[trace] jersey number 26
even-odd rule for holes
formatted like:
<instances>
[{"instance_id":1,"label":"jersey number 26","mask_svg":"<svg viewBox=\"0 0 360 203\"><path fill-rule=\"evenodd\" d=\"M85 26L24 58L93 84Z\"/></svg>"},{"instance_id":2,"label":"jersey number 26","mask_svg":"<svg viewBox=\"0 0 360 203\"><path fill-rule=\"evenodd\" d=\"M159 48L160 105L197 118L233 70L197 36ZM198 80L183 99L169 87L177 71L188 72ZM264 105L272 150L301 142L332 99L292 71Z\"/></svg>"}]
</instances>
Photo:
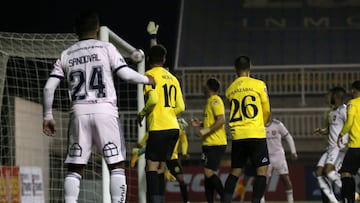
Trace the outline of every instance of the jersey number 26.
<instances>
[{"instance_id":1,"label":"jersey number 26","mask_svg":"<svg viewBox=\"0 0 360 203\"><path fill-rule=\"evenodd\" d=\"M232 98L230 106L231 104L232 115L231 113L229 122L243 121L243 117L247 118L251 118L249 119L256 117L258 113L258 107L254 104L256 103L249 103L248 99L249 101L249 98L251 102L255 102L256 98L255 96L250 95L246 95L246 96L242 98L241 103L240 101L236 99L233 99ZM252 111L252 115L251 113Z\"/></svg>"}]
</instances>

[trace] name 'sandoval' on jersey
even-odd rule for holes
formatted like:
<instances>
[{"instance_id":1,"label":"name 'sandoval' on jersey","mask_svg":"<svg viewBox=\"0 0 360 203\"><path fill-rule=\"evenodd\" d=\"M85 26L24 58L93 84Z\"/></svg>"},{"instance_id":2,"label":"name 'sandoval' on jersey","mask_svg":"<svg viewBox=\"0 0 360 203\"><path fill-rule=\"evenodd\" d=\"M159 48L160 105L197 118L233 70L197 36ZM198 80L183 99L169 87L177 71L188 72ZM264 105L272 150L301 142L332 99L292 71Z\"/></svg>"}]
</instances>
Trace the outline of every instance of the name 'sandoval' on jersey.
<instances>
[{"instance_id":1,"label":"name 'sandoval' on jersey","mask_svg":"<svg viewBox=\"0 0 360 203\"><path fill-rule=\"evenodd\" d=\"M80 114L93 113L97 111L106 112L114 114L117 110L117 97L114 85L113 76L117 71L123 67L128 67L124 59L114 46L110 43L92 39L83 40L76 43L64 51L62 53L60 58L56 62L50 76L53 77L57 77L61 79L67 78L69 96L73 105L73 110ZM93 103L99 104L102 110L98 110L94 106L80 105L75 104L95 104Z\"/></svg>"}]
</instances>

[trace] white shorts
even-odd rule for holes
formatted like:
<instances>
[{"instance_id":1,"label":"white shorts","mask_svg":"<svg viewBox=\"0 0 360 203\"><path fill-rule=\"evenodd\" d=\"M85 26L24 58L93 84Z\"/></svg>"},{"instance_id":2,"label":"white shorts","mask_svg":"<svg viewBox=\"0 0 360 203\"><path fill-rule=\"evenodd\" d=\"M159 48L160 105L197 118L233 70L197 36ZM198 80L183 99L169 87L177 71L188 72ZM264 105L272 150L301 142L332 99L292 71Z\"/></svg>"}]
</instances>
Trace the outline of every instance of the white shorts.
<instances>
[{"instance_id":1,"label":"white shorts","mask_svg":"<svg viewBox=\"0 0 360 203\"><path fill-rule=\"evenodd\" d=\"M287 162L285 158L277 160L270 160L270 164L268 166L268 177L272 176L274 174L280 174L278 175L288 174L289 172Z\"/></svg>"},{"instance_id":2,"label":"white shorts","mask_svg":"<svg viewBox=\"0 0 360 203\"><path fill-rule=\"evenodd\" d=\"M336 170L340 169L342 164L343 159L345 155L345 151L340 149L336 147L329 147L326 152L323 153L317 164L318 167L323 167L327 164L334 165Z\"/></svg>"},{"instance_id":3,"label":"white shorts","mask_svg":"<svg viewBox=\"0 0 360 203\"><path fill-rule=\"evenodd\" d=\"M83 164L87 164L91 154L93 145L95 146L97 151L102 154L107 164L113 164L126 160L126 151L125 142L120 124L118 118L112 115L104 114L84 114L86 115L74 116L73 115L70 121L69 132L69 141L68 154L65 163Z\"/></svg>"},{"instance_id":4,"label":"white shorts","mask_svg":"<svg viewBox=\"0 0 360 203\"><path fill-rule=\"evenodd\" d=\"M327 157L327 152L324 152L321 156L317 164L317 167L324 167L325 165L325 164Z\"/></svg>"}]
</instances>

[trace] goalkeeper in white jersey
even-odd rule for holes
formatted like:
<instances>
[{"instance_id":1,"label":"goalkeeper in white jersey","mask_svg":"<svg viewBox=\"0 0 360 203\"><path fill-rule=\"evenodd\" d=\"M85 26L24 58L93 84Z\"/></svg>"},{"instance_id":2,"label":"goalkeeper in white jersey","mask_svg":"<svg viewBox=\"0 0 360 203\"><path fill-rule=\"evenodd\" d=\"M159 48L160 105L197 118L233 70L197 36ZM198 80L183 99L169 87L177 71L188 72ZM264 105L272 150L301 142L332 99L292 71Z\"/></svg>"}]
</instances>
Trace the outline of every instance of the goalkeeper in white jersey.
<instances>
[{"instance_id":1,"label":"goalkeeper in white jersey","mask_svg":"<svg viewBox=\"0 0 360 203\"><path fill-rule=\"evenodd\" d=\"M270 160L270 164L268 167L268 179L273 173L279 174L282 181L283 182L287 200L290 203L294 203L293 194L293 190L291 181L289 176L289 172L284 149L282 143L282 139L285 139L289 145L291 153L291 159L296 160L298 156L297 155L295 144L293 138L287 129L282 122L276 119L272 118L266 125L266 137L269 155ZM264 197L261 201L264 202Z\"/></svg>"},{"instance_id":2,"label":"goalkeeper in white jersey","mask_svg":"<svg viewBox=\"0 0 360 203\"><path fill-rule=\"evenodd\" d=\"M315 173L316 174L319 186L323 194L327 197L323 197L323 201L327 202L327 198L330 202L335 203L339 202L336 197L333 189L332 185L336 185L340 189L342 186L340 176L338 172L342 164L343 159L345 155L345 146L348 140L348 133L343 138L343 142L341 146L338 146L337 143L338 136L347 118L346 105L344 104L346 93L345 89L341 87L335 87L329 90L327 97L330 107L327 115L325 127L315 129L315 133L322 134L328 136L328 145L325 152L322 155L319 161L318 161Z\"/></svg>"},{"instance_id":3,"label":"goalkeeper in white jersey","mask_svg":"<svg viewBox=\"0 0 360 203\"><path fill-rule=\"evenodd\" d=\"M68 154L65 161L68 165L68 172L65 178L64 183L65 203L74 203L78 202L79 190L84 168L91 154L91 150L94 145L100 154L102 154L107 164L110 171L110 185L111 201L114 203L125 203L127 187L124 166L124 162L126 159L126 152L124 136L119 122L118 115L117 98L113 78L113 74L128 82L139 84L150 84L155 85L154 79L150 76L145 76L129 68L123 57L122 57L113 44L103 41L97 40L97 34L99 30L99 19L96 13L90 12L86 12L79 15L75 23L75 31L79 38L79 41L75 43L61 53L61 57L57 60L44 88L44 111L43 132L49 136L53 136L55 132L55 123L52 112L52 106L54 98L54 93L62 78L67 82L71 105L71 116L69 128L69 142Z\"/></svg>"}]
</instances>

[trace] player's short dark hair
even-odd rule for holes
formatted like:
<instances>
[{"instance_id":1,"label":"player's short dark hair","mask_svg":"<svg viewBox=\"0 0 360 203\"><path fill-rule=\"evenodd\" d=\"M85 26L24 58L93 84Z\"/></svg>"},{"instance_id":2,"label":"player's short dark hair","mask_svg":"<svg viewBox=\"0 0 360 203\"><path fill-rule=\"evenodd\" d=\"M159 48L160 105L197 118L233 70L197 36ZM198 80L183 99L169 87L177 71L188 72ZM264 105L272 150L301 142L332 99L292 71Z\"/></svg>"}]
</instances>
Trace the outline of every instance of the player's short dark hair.
<instances>
[{"instance_id":1,"label":"player's short dark hair","mask_svg":"<svg viewBox=\"0 0 360 203\"><path fill-rule=\"evenodd\" d=\"M165 58L166 58L167 51L166 49L163 45L159 44L158 44L151 47L148 55L150 64L154 64L163 63Z\"/></svg>"},{"instance_id":2,"label":"player's short dark hair","mask_svg":"<svg viewBox=\"0 0 360 203\"><path fill-rule=\"evenodd\" d=\"M242 55L242 56L237 57L235 60L234 65L236 69L236 70L241 71L250 69L250 66L251 62L249 57L247 56Z\"/></svg>"},{"instance_id":3,"label":"player's short dark hair","mask_svg":"<svg viewBox=\"0 0 360 203\"><path fill-rule=\"evenodd\" d=\"M344 99L346 95L346 91L343 87L337 86L332 88L331 87L330 91L332 94L333 95L341 99Z\"/></svg>"},{"instance_id":4,"label":"player's short dark hair","mask_svg":"<svg viewBox=\"0 0 360 203\"><path fill-rule=\"evenodd\" d=\"M352 83L351 88L355 90L360 91L360 80L356 80L358 81L355 81Z\"/></svg>"},{"instance_id":5,"label":"player's short dark hair","mask_svg":"<svg viewBox=\"0 0 360 203\"><path fill-rule=\"evenodd\" d=\"M85 12L81 12L76 18L74 27L75 31L75 32L78 36L82 36L96 31L100 23L100 21L98 15L95 11L83 11Z\"/></svg>"},{"instance_id":6,"label":"player's short dark hair","mask_svg":"<svg viewBox=\"0 0 360 203\"><path fill-rule=\"evenodd\" d=\"M213 78L209 78L206 82L207 87L211 90L216 92L218 91L220 87L220 83L217 79L212 77Z\"/></svg>"}]
</instances>

